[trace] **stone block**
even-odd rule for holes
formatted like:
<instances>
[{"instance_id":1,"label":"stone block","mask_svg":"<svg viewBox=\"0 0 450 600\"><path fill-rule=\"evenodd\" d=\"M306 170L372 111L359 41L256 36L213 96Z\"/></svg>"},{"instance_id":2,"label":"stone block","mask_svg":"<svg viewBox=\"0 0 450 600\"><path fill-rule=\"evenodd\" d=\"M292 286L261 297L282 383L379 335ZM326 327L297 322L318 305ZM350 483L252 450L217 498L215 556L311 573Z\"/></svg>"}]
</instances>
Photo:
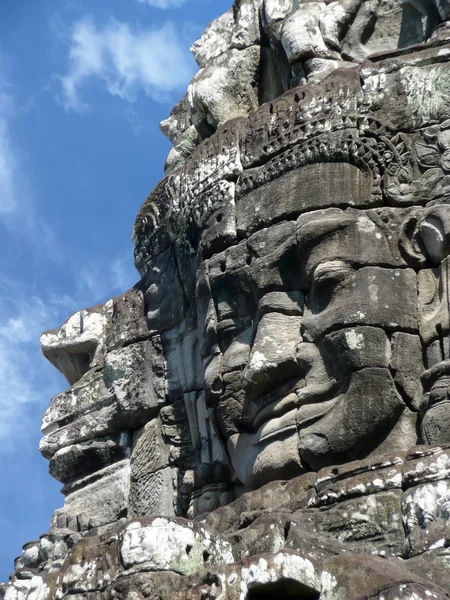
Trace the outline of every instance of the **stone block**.
<instances>
[{"instance_id":1,"label":"stone block","mask_svg":"<svg viewBox=\"0 0 450 600\"><path fill-rule=\"evenodd\" d=\"M130 516L139 516L161 515L170 517L175 515L176 503L176 495L178 487L178 469L171 467L164 468L154 472L137 471L136 467L133 467L130 491Z\"/></svg>"},{"instance_id":2,"label":"stone block","mask_svg":"<svg viewBox=\"0 0 450 600\"><path fill-rule=\"evenodd\" d=\"M122 535L120 550L122 561L126 569L140 565L145 565L155 571L171 571L187 575L192 574L201 569L206 561L210 565L232 563L234 559L230 545L222 539L215 539L215 535L202 525L189 523L183 520L157 518L131 522L125 529Z\"/></svg>"},{"instance_id":3,"label":"stone block","mask_svg":"<svg viewBox=\"0 0 450 600\"><path fill-rule=\"evenodd\" d=\"M99 438L64 447L57 451L50 460L49 467L49 471L52 477L65 484L79 478L100 470L116 462L129 458L131 451L131 439L128 432L124 432L113 436L108 436L103 438Z\"/></svg>"},{"instance_id":4,"label":"stone block","mask_svg":"<svg viewBox=\"0 0 450 600\"><path fill-rule=\"evenodd\" d=\"M200 391L203 387L203 371L200 353L200 342L198 333L197 316L193 310L189 309L185 320L178 326L166 332L162 335L162 339L166 364L166 392L171 399L195 390Z\"/></svg>"},{"instance_id":5,"label":"stone block","mask_svg":"<svg viewBox=\"0 0 450 600\"><path fill-rule=\"evenodd\" d=\"M409 557L415 556L427 551L446 546L446 540L449 536L450 526L450 484L448 480L442 480L436 482L424 484L409 488L404 494L402 503L403 515L407 540L406 552Z\"/></svg>"},{"instance_id":6,"label":"stone block","mask_svg":"<svg viewBox=\"0 0 450 600\"><path fill-rule=\"evenodd\" d=\"M317 209L345 206L350 202L355 206L369 207L373 202L371 195L371 180L369 175L353 165L342 162L305 165L276 177L270 182L263 185L256 190L237 199L237 229L240 235L247 236L256 230L268 226L272 223L284 219L296 219L300 214ZM267 167L259 167L245 172L241 179L258 178L259 172ZM335 184L336 180L340 180L341 184L337 189ZM274 204L274 197L278 199Z\"/></svg>"},{"instance_id":7,"label":"stone block","mask_svg":"<svg viewBox=\"0 0 450 600\"><path fill-rule=\"evenodd\" d=\"M148 326L150 334L159 334L173 327L181 322L185 313L185 298L175 255L174 249L170 248L147 264L144 281Z\"/></svg>"},{"instance_id":8,"label":"stone block","mask_svg":"<svg viewBox=\"0 0 450 600\"><path fill-rule=\"evenodd\" d=\"M355 461L347 464L323 468L317 475L315 486L318 494L308 502L310 507L318 507L330 505L360 496L375 494L391 490L402 490L403 481L402 476L405 460L405 453L389 455L384 455L380 458L374 457L359 461Z\"/></svg>"},{"instance_id":9,"label":"stone block","mask_svg":"<svg viewBox=\"0 0 450 600\"><path fill-rule=\"evenodd\" d=\"M447 446L418 446L410 449L408 453L403 476L405 489L419 485L444 480L450 477L450 448Z\"/></svg>"},{"instance_id":10,"label":"stone block","mask_svg":"<svg viewBox=\"0 0 450 600\"><path fill-rule=\"evenodd\" d=\"M101 364L104 351L105 329L112 316L112 299L105 303L92 308L82 310L77 312L67 319L65 323L59 328L51 331L44 332L41 337L41 348L44 355L66 378L71 386L78 381L92 368Z\"/></svg>"},{"instance_id":11,"label":"stone block","mask_svg":"<svg viewBox=\"0 0 450 600\"><path fill-rule=\"evenodd\" d=\"M330 50L326 45L322 36L320 25L320 17L326 7L325 2L310 2L303 3L286 17L280 28L280 40L286 53L289 62L293 63L313 57L319 58L339 58L339 55Z\"/></svg>"},{"instance_id":12,"label":"stone block","mask_svg":"<svg viewBox=\"0 0 450 600\"><path fill-rule=\"evenodd\" d=\"M392 340L392 352L391 367L393 371L395 382L409 406L418 411L422 400L422 387L420 379L425 369L423 362L422 349L422 345L419 336L401 332L393 333Z\"/></svg>"},{"instance_id":13,"label":"stone block","mask_svg":"<svg viewBox=\"0 0 450 600\"><path fill-rule=\"evenodd\" d=\"M82 381L53 399L44 417L43 426L44 437L39 444L43 455L50 458L59 450L70 445L139 427L158 413L165 400L165 378L164 365L158 340L156 338L112 351L105 358L105 365L103 371L93 371L84 377Z\"/></svg>"},{"instance_id":14,"label":"stone block","mask_svg":"<svg viewBox=\"0 0 450 600\"><path fill-rule=\"evenodd\" d=\"M56 511L52 519L51 529L66 527L74 531L83 531L115 522L127 514L130 483L130 469L129 460L125 460L96 473L96 478L68 494L65 499L64 508Z\"/></svg>"},{"instance_id":15,"label":"stone block","mask_svg":"<svg viewBox=\"0 0 450 600\"><path fill-rule=\"evenodd\" d=\"M338 324L356 327L360 325L368 325L381 327L386 330L405 330L411 333L417 331L417 303L416 296L417 282L415 272L411 269L389 269L378 267L366 267L356 270L349 269L344 263L338 265L337 261L317 268L305 308L303 322L305 339L312 342L331 330ZM340 278L340 285L336 286L336 278Z\"/></svg>"},{"instance_id":16,"label":"stone block","mask_svg":"<svg viewBox=\"0 0 450 600\"><path fill-rule=\"evenodd\" d=\"M113 299L112 315L110 320L105 328L105 347L107 352L125 346L148 339L149 334L146 319L143 292L138 284L127 292Z\"/></svg>"},{"instance_id":17,"label":"stone block","mask_svg":"<svg viewBox=\"0 0 450 600\"><path fill-rule=\"evenodd\" d=\"M341 551L346 548L345 552L350 552L358 554L378 554L382 556L386 553L392 556L403 556L405 540L401 515L402 489L397 489L342 501L332 505L326 510L303 509L291 517L291 525L288 535L288 547L296 547L290 541L302 536L303 531L320 537L324 542L332 544L338 542L341 546Z\"/></svg>"},{"instance_id":18,"label":"stone block","mask_svg":"<svg viewBox=\"0 0 450 600\"><path fill-rule=\"evenodd\" d=\"M241 50L232 49L209 61L207 65L193 78L188 89L188 103L192 121L202 138L207 137L221 125L237 117L244 117L258 108L258 95L257 82L260 59L260 47L254 45Z\"/></svg>"}]
</instances>

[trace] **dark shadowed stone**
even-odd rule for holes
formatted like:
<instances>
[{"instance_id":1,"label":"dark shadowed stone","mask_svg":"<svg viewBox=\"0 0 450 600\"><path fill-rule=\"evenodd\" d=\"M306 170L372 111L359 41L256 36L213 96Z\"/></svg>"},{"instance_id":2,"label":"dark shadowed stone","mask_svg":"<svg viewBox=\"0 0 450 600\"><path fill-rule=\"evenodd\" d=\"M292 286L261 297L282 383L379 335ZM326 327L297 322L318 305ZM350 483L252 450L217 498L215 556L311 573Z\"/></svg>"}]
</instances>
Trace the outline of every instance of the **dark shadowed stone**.
<instances>
[{"instance_id":1,"label":"dark shadowed stone","mask_svg":"<svg viewBox=\"0 0 450 600\"><path fill-rule=\"evenodd\" d=\"M131 440L127 431L111 437L93 439L79 444L73 444L58 451L51 459L49 465L49 472L54 478L63 483L67 483L81 477L102 469L107 466L130 456L131 448Z\"/></svg>"}]
</instances>

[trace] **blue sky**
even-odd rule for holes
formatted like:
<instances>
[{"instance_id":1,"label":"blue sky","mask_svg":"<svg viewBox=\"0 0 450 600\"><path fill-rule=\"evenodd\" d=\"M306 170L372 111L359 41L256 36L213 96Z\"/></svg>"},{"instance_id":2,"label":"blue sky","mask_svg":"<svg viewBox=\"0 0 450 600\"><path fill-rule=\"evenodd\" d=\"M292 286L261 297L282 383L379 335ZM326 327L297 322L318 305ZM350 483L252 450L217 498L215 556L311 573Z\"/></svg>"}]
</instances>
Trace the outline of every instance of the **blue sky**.
<instances>
[{"instance_id":1,"label":"blue sky","mask_svg":"<svg viewBox=\"0 0 450 600\"><path fill-rule=\"evenodd\" d=\"M133 266L130 235L135 215L146 196L163 176L163 164L171 145L159 131L159 123L183 94L196 68L188 46L201 35L208 22L228 9L232 0L1 0L0 5L0 445L0 581L6 580L24 543L36 539L47 530L52 511L63 504L59 485L47 473L47 463L38 452L41 418L51 396L67 388L65 381L40 355L39 336L42 331L59 325L74 311L103 301L130 287L138 278Z\"/></svg>"}]
</instances>

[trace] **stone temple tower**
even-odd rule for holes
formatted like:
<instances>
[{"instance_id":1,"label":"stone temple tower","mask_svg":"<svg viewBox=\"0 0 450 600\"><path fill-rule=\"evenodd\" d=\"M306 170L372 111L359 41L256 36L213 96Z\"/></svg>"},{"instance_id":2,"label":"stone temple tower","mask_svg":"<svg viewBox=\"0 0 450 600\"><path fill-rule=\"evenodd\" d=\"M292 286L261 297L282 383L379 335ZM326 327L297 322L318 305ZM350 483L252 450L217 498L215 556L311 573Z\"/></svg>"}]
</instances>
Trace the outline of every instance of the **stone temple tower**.
<instances>
[{"instance_id":1,"label":"stone temple tower","mask_svg":"<svg viewBox=\"0 0 450 600\"><path fill-rule=\"evenodd\" d=\"M161 128L174 144L165 164L166 176L144 201L133 230L138 284L104 304L75 313L60 327L41 335L43 355L66 376L70 388L53 398L43 418L41 452L49 461L50 474L63 483L64 504L51 518L49 532L24 547L9 582L0 587L4 600L248 600L275 598L335 600L444 600L450 595L450 0L236 0L229 11L211 23L192 49L200 70Z\"/></svg>"}]
</instances>

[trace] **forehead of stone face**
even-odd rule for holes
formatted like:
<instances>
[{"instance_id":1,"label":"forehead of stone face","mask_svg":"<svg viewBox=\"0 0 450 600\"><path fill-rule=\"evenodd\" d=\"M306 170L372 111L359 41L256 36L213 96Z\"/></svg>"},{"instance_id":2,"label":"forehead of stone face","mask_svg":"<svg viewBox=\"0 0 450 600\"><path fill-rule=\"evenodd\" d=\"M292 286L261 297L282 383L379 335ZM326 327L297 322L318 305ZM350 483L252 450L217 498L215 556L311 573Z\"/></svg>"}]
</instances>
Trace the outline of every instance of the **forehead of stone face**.
<instances>
[{"instance_id":1,"label":"forehead of stone face","mask_svg":"<svg viewBox=\"0 0 450 600\"><path fill-rule=\"evenodd\" d=\"M237 188L236 217L238 234L247 235L260 228L276 221L295 218L300 214L329 207L370 207L375 201L371 194L372 183L370 174L349 163L320 163L308 164L278 176L277 171L284 167L277 164L272 164L275 160L282 161L282 157L271 161L266 165L248 170L240 177ZM262 185L258 184L263 181L268 181Z\"/></svg>"}]
</instances>

